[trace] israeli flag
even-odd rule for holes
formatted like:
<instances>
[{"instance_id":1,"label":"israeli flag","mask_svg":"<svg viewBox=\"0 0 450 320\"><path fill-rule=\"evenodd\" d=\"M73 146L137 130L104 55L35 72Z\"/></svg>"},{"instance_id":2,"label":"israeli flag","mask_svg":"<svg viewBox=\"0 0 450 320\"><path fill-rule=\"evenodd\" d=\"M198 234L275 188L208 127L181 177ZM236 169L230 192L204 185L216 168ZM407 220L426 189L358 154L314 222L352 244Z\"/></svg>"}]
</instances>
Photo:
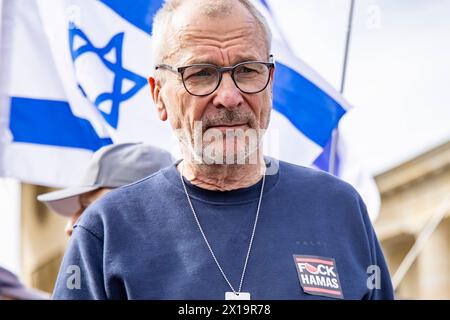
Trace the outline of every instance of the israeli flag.
<instances>
[{"instance_id":1,"label":"israeli flag","mask_svg":"<svg viewBox=\"0 0 450 320\"><path fill-rule=\"evenodd\" d=\"M0 129L0 148L1 156L0 175L14 177L26 182L57 187L73 185L79 181L93 152L105 145L117 142L146 142L175 152L176 141L167 123L160 121L153 106L146 78L152 73L151 28L152 17L161 5L161 1L107 1L73 0L62 1L46 0L4 1L1 54L1 73L2 121Z\"/></svg>"},{"instance_id":2,"label":"israeli flag","mask_svg":"<svg viewBox=\"0 0 450 320\"><path fill-rule=\"evenodd\" d=\"M152 73L152 18L162 4L161 0L136 0L132 1L110 0L93 1L89 0L17 0L4 2L0 58L1 73L0 78L1 119L0 126L0 176L11 176L26 182L59 187L75 184L84 170L92 153L104 145L117 142L141 141L165 148L177 155L177 141L167 124L159 120L152 102L146 78ZM349 103L319 75L294 55L278 29L268 1L254 0L255 4L268 21L273 33L272 51L276 61L273 110L266 143L268 154L293 163L328 169L332 131L337 127L340 119L350 108Z\"/></svg>"},{"instance_id":3,"label":"israeli flag","mask_svg":"<svg viewBox=\"0 0 450 320\"><path fill-rule=\"evenodd\" d=\"M276 149L267 148L279 155L278 158L294 163L313 167L326 171L330 170L332 136L333 130L337 128L341 119L352 107L340 93L298 57L294 55L288 43L279 28L271 6L276 6L276 1L262 0L253 1L268 22L273 34L272 49L277 60L275 76L273 109L270 128L276 132L268 137L277 137ZM336 145L334 174L353 185L362 196L366 204L370 218L373 222L378 216L380 207L380 196L374 179L364 168L360 160L346 140L344 135L340 135Z\"/></svg>"},{"instance_id":4,"label":"israeli flag","mask_svg":"<svg viewBox=\"0 0 450 320\"><path fill-rule=\"evenodd\" d=\"M316 72L294 54L277 25L276 20L272 14L268 0L252 1L266 19L272 32L272 51L276 61L275 77L273 92L273 105L274 111L271 118L271 125L270 129L278 131L280 141L278 149L273 152L279 152L280 158L289 162L304 165L313 165L327 172L329 165L329 154L331 143L332 132L338 125L340 119L352 106L328 83Z\"/></svg>"}]
</instances>

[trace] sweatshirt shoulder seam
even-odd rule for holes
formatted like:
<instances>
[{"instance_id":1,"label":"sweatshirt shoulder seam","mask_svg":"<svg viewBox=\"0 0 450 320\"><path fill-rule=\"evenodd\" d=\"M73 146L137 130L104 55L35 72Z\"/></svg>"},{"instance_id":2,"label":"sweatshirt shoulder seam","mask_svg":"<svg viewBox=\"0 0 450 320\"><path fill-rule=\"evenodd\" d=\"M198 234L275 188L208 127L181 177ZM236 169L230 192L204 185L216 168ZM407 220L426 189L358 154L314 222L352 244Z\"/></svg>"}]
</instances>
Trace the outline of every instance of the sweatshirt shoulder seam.
<instances>
[{"instance_id":1,"label":"sweatshirt shoulder seam","mask_svg":"<svg viewBox=\"0 0 450 320\"><path fill-rule=\"evenodd\" d=\"M78 227L84 230L99 240L99 241L103 242L103 239L95 233L84 226L82 225L78 225L75 227Z\"/></svg>"}]
</instances>

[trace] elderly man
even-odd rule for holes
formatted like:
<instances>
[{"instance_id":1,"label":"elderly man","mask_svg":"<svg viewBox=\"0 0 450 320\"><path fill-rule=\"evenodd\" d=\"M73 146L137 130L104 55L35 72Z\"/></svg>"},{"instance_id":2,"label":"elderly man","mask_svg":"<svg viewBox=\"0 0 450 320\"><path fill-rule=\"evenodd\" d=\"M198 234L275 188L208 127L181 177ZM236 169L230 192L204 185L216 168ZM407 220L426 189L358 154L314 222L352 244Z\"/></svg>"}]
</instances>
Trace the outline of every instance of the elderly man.
<instances>
[{"instance_id":1,"label":"elderly man","mask_svg":"<svg viewBox=\"0 0 450 320\"><path fill-rule=\"evenodd\" d=\"M152 96L162 121L168 120L179 138L183 158L172 166L139 182L109 193L90 207L78 223L62 265L54 294L57 299L392 299L393 293L385 262L362 200L352 187L328 174L264 157L262 151L261 139L270 119L274 66L270 53L271 36L264 19L247 0L168 0L154 18L155 75L149 78Z\"/></svg>"}]
</instances>

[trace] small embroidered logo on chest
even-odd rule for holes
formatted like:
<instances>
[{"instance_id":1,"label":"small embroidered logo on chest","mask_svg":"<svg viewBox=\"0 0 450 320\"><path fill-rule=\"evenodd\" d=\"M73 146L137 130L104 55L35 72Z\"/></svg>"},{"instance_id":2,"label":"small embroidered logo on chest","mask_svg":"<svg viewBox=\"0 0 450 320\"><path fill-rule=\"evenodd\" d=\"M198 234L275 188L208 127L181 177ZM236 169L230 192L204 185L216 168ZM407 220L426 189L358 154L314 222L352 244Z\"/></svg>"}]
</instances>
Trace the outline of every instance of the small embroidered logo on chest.
<instances>
[{"instance_id":1,"label":"small embroidered logo on chest","mask_svg":"<svg viewBox=\"0 0 450 320\"><path fill-rule=\"evenodd\" d=\"M298 275L299 280L304 292L308 294L315 295L325 296L334 298L343 299L342 287L340 283L335 261L333 258L304 255L293 255Z\"/></svg>"}]
</instances>

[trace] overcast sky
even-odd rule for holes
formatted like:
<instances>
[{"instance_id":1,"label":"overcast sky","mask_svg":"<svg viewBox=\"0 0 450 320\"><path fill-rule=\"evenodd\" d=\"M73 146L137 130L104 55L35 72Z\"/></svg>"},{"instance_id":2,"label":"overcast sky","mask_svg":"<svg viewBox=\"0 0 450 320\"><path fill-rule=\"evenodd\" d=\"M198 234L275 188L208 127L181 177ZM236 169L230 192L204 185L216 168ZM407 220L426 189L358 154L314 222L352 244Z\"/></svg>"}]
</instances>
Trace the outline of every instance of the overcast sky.
<instances>
[{"instance_id":1,"label":"overcast sky","mask_svg":"<svg viewBox=\"0 0 450 320\"><path fill-rule=\"evenodd\" d=\"M345 90L344 95L355 107L341 123L340 129L372 173L378 173L406 160L450 139L450 0L356 0ZM342 69L345 38L350 0L276 0L276 11L281 26L297 55L314 68L334 86L339 89Z\"/></svg>"}]
</instances>

